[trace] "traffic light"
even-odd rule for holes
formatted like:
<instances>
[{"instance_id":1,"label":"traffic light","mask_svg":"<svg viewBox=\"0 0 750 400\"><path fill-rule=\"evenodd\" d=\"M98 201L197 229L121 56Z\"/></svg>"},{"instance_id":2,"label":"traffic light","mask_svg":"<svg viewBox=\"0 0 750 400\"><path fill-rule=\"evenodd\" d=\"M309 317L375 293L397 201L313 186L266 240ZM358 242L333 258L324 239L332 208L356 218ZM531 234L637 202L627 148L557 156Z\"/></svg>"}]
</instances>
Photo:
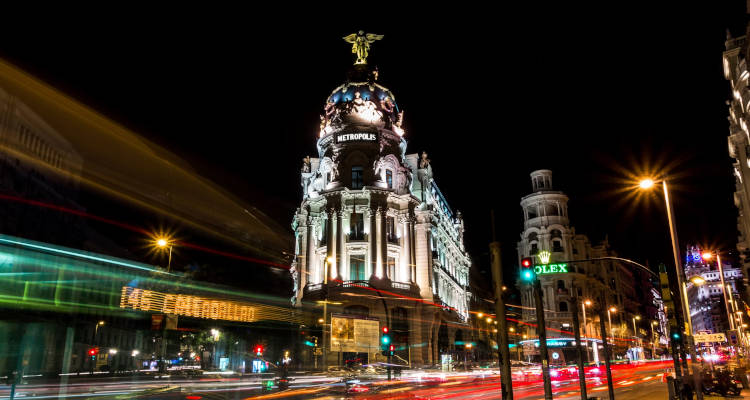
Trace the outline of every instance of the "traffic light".
<instances>
[{"instance_id":1,"label":"traffic light","mask_svg":"<svg viewBox=\"0 0 750 400\"><path fill-rule=\"evenodd\" d=\"M534 257L525 257L527 258L522 258L521 263L520 276L522 281L528 282L532 282L535 278L534 265Z\"/></svg>"},{"instance_id":2,"label":"traffic light","mask_svg":"<svg viewBox=\"0 0 750 400\"><path fill-rule=\"evenodd\" d=\"M391 343L391 338L389 333L389 329L386 325L381 328L381 349L385 351Z\"/></svg>"},{"instance_id":3,"label":"traffic light","mask_svg":"<svg viewBox=\"0 0 750 400\"><path fill-rule=\"evenodd\" d=\"M99 351L99 349L95 347L91 348L87 352L93 361L95 358Z\"/></svg>"},{"instance_id":4,"label":"traffic light","mask_svg":"<svg viewBox=\"0 0 750 400\"><path fill-rule=\"evenodd\" d=\"M394 355L395 347L394 345L390 345L389 348L389 355L392 356Z\"/></svg>"},{"instance_id":5,"label":"traffic light","mask_svg":"<svg viewBox=\"0 0 750 400\"><path fill-rule=\"evenodd\" d=\"M264 351L264 347L261 345L256 345L254 349L254 351L257 356L262 356L262 355Z\"/></svg>"}]
</instances>

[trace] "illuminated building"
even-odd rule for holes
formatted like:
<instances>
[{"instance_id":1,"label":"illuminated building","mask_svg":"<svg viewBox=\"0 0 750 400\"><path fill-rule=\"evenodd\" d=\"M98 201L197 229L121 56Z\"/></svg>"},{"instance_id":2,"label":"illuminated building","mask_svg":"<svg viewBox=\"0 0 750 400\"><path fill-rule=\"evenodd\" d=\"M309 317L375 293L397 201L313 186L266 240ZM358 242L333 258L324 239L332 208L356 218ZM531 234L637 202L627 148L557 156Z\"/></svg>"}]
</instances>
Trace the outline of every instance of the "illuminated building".
<instances>
[{"instance_id":1,"label":"illuminated building","mask_svg":"<svg viewBox=\"0 0 750 400\"><path fill-rule=\"evenodd\" d=\"M576 232L570 224L567 204L568 198L563 192L553 189L551 170L538 170L531 173L533 193L522 197L521 204L524 215L524 226L517 247L519 266L522 258L534 257L537 277L540 281L543 296L546 325L552 329L547 334L549 338L572 337L573 326L572 313L578 311L582 337L600 337L598 317L592 308L587 309L585 329L582 309L580 303L586 299L598 302L600 293L604 291L607 307L613 306L620 310L613 317L613 334L617 339L614 344L616 353L623 354L629 349L633 336L631 319L640 313L641 306L634 283L637 272L615 260L577 261L616 255L606 238L597 245L592 245L587 236ZM536 321L533 293L527 282L518 279L523 309L523 321L532 323ZM566 341L562 341L557 353L556 363L563 363L574 359L575 347L568 345ZM529 341L524 344L524 354L528 357L538 356L538 349ZM593 348L587 345L590 359L594 359ZM536 335L533 327L529 327L529 337ZM576 296L580 304L575 306Z\"/></svg>"},{"instance_id":2,"label":"illuminated building","mask_svg":"<svg viewBox=\"0 0 750 400\"><path fill-rule=\"evenodd\" d=\"M723 61L724 77L730 82L731 92L731 97L727 102L728 108L729 134L728 141L729 155L734 159L733 166L735 181L734 203L738 210L737 228L739 233L737 247L745 276L750 276L750 157L748 153L750 144L750 134L747 110L750 103L750 90L747 85L750 74L747 63L749 50L746 36L734 38L727 31L726 50L723 54Z\"/></svg>"},{"instance_id":3,"label":"illuminated building","mask_svg":"<svg viewBox=\"0 0 750 400\"><path fill-rule=\"evenodd\" d=\"M721 281L715 257L706 261L702 256L702 249L691 245L687 250L684 268L687 279L687 294L690 307L691 319L694 332L707 331L711 333L727 332L730 328L721 288ZM728 263L722 262L725 284L731 288L730 299L739 299L738 285L742 282L743 276L742 271ZM699 286L690 280L697 276L703 278Z\"/></svg>"},{"instance_id":4,"label":"illuminated building","mask_svg":"<svg viewBox=\"0 0 750 400\"><path fill-rule=\"evenodd\" d=\"M452 210L435 182L431 165L425 154L407 154L407 143L402 125L403 113L399 108L391 91L377 82L377 72L364 64L354 65L347 82L335 89L327 99L317 139L317 157L305 157L301 171L302 203L295 213L292 225L296 240L296 257L293 263L294 292L293 303L299 306L326 299L342 304L332 306L326 320L333 314L354 315L363 318L377 318L382 326L390 323L397 355L403 359L411 358L412 365L440 363L441 356L456 350L454 342L469 334L463 332L468 315L468 292L470 260L463 243L464 224L460 213ZM328 356L329 364L354 352L372 362L383 361L377 348L349 351L334 346ZM326 269L329 275L326 288L324 276Z\"/></svg>"}]
</instances>

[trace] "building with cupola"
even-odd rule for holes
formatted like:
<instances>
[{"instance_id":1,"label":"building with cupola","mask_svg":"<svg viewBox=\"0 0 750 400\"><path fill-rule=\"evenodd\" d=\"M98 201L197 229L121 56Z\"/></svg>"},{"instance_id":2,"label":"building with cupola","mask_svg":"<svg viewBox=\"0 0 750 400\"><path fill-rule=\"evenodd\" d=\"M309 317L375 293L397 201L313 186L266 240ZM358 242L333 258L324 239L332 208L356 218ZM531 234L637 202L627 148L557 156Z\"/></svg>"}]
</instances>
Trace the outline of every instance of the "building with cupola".
<instances>
[{"instance_id":1,"label":"building with cupola","mask_svg":"<svg viewBox=\"0 0 750 400\"><path fill-rule=\"evenodd\" d=\"M452 209L439 189L427 153L407 153L407 134L403 126L404 115L391 91L379 83L377 70L370 67L358 54L358 59L343 84L335 88L325 101L318 137L314 139L318 154L304 158L300 174L302 202L294 215L292 225L295 235L295 258L291 268L294 285L293 303L299 307L313 306L310 324L320 327L319 349L302 357L313 357L318 365L339 365L351 360L362 362L384 361L377 338L383 327L389 328L395 350L392 362L413 365L436 364L456 357L455 343L469 338L467 326L470 258L463 245L464 225L461 213Z\"/></svg>"},{"instance_id":2,"label":"building with cupola","mask_svg":"<svg viewBox=\"0 0 750 400\"><path fill-rule=\"evenodd\" d=\"M551 170L538 170L531 173L532 192L521 199L524 222L520 240L517 244L518 262L527 257L533 257L537 266L537 278L540 282L547 331L549 358L553 364L562 364L575 359L575 343L573 339L573 312L578 313L581 326L581 333L589 361L599 360L601 342L599 318L591 307L587 308L584 315L585 302L598 303L601 294L608 309L614 307L608 328L614 341L613 348L615 357L637 359L643 357L643 352L639 347L647 337L648 325L644 333L634 321L637 316L643 320L658 319L658 315L648 316L635 284L641 281L640 273L618 260L600 258L617 256L606 238L598 244L592 244L587 236L576 232L570 223L568 212L568 198L566 194L553 188ZM519 278L517 285L521 292L522 320L528 323L526 334L530 339L522 341L525 356L531 360L540 357L536 328L535 302L531 285ZM657 293L653 301L661 302Z\"/></svg>"}]
</instances>

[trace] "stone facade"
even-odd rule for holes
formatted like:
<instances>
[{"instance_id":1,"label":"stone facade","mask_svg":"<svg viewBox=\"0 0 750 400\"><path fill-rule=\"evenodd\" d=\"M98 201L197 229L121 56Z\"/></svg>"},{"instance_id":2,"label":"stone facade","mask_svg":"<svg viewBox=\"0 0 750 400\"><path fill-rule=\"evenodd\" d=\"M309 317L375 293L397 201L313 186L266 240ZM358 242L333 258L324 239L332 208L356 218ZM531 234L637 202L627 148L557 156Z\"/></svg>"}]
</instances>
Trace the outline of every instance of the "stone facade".
<instances>
[{"instance_id":1,"label":"stone facade","mask_svg":"<svg viewBox=\"0 0 750 400\"><path fill-rule=\"evenodd\" d=\"M291 269L294 280L294 296L291 301L298 307L324 300L329 301L327 324L332 314L344 314L379 319L381 327L390 325L397 350L394 362L409 362L413 365L438 363L441 355L455 350L456 332L464 330L468 314L468 279L471 263L463 243L464 224L460 213L451 209L435 183L430 162L426 155L406 154L407 144L401 124L403 116L389 90L376 82L376 76L364 65L358 65L350 75L350 81L335 89L327 100L317 141L318 157L305 157L301 171L302 203L295 213L292 225L296 240L296 256ZM338 354L334 345L324 361L328 365L340 363L351 354ZM383 360L378 350L356 355L370 362ZM327 347L331 344L330 338L323 338Z\"/></svg>"},{"instance_id":2,"label":"stone facade","mask_svg":"<svg viewBox=\"0 0 750 400\"><path fill-rule=\"evenodd\" d=\"M604 291L608 308L614 306L619 311L612 316L612 334L615 338L615 354L624 355L632 346L633 330L631 321L634 316L640 314L640 305L636 295L634 273L631 268L615 260L583 261L603 257L616 256L607 239L593 246L586 235L576 233L569 220L567 203L569 198L562 192L552 189L552 170L538 170L531 173L533 192L522 198L521 205L524 215L524 228L517 246L519 266L522 258L535 256L537 264L543 263L537 257L543 252L549 255L548 263L568 263L567 272L543 274L537 274L542 290L548 339L566 339L572 337L573 326L572 313L578 311L582 337L592 338L587 344L588 357L592 360L596 357L592 343L599 340L599 317L588 307L585 323L581 303L586 300L598 301L599 293ZM523 321L536 324L535 303L530 285L519 280L523 310ZM574 347L562 340L554 343L562 345L558 348L550 348L549 352L558 352L555 362L563 363L574 358ZM538 349L534 345L536 340L528 339L523 347L526 357L538 356ZM532 338L538 334L533 326L526 326L527 337Z\"/></svg>"},{"instance_id":3,"label":"stone facade","mask_svg":"<svg viewBox=\"0 0 750 400\"><path fill-rule=\"evenodd\" d=\"M750 74L747 63L749 52L746 36L734 38L727 34L726 50L723 54L724 77L730 82L732 97L727 102L729 110L729 135L728 142L729 154L734 160L733 165L736 182L735 187L734 202L738 210L737 228L739 233L737 248L739 252L743 272L746 276L750 275L750 181L750 159L748 155L750 143L749 117L748 112L750 105L750 88L748 88L748 81Z\"/></svg>"}]
</instances>

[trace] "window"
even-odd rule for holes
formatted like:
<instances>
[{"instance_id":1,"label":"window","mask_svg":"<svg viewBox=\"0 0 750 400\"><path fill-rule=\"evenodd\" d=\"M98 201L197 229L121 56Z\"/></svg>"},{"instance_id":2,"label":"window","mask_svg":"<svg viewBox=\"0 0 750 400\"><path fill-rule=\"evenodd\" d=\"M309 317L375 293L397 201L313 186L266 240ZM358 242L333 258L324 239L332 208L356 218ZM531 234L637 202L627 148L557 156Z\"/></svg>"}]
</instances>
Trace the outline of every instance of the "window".
<instances>
[{"instance_id":1,"label":"window","mask_svg":"<svg viewBox=\"0 0 750 400\"><path fill-rule=\"evenodd\" d=\"M387 186L390 190L391 189L393 188L393 175L391 170L386 170L386 178Z\"/></svg>"},{"instance_id":2,"label":"window","mask_svg":"<svg viewBox=\"0 0 750 400\"><path fill-rule=\"evenodd\" d=\"M562 244L563 243L559 240L555 240L552 242L553 246L552 251L555 252L563 252L564 250Z\"/></svg>"},{"instance_id":3,"label":"window","mask_svg":"<svg viewBox=\"0 0 750 400\"><path fill-rule=\"evenodd\" d=\"M562 280L558 280L557 283L557 288L560 289L565 289L565 282Z\"/></svg>"},{"instance_id":4,"label":"window","mask_svg":"<svg viewBox=\"0 0 750 400\"><path fill-rule=\"evenodd\" d=\"M395 228L395 221L394 217L386 217L386 232L387 240L392 243L397 243L397 240Z\"/></svg>"},{"instance_id":5,"label":"window","mask_svg":"<svg viewBox=\"0 0 750 400\"><path fill-rule=\"evenodd\" d=\"M350 255L350 280L366 280L365 267L365 255Z\"/></svg>"},{"instance_id":6,"label":"window","mask_svg":"<svg viewBox=\"0 0 750 400\"><path fill-rule=\"evenodd\" d=\"M396 280L395 273L396 259L393 257L388 257L387 260L387 265L388 277L392 280Z\"/></svg>"},{"instance_id":7,"label":"window","mask_svg":"<svg viewBox=\"0 0 750 400\"><path fill-rule=\"evenodd\" d=\"M364 218L362 213L352 213L350 219L350 227L349 240L364 240Z\"/></svg>"},{"instance_id":8,"label":"window","mask_svg":"<svg viewBox=\"0 0 750 400\"><path fill-rule=\"evenodd\" d=\"M363 186L363 168L360 166L354 166L351 170L351 189L361 189Z\"/></svg>"},{"instance_id":9,"label":"window","mask_svg":"<svg viewBox=\"0 0 750 400\"><path fill-rule=\"evenodd\" d=\"M535 209L533 208L529 208L528 210L527 208L528 219L536 218L537 217L537 213Z\"/></svg>"},{"instance_id":10,"label":"window","mask_svg":"<svg viewBox=\"0 0 750 400\"><path fill-rule=\"evenodd\" d=\"M568 312L568 303L566 302L560 302L559 305L559 311L562 312Z\"/></svg>"},{"instance_id":11,"label":"window","mask_svg":"<svg viewBox=\"0 0 750 400\"><path fill-rule=\"evenodd\" d=\"M534 255L538 254L539 251L537 243L532 243L530 253L530 255Z\"/></svg>"},{"instance_id":12,"label":"window","mask_svg":"<svg viewBox=\"0 0 750 400\"><path fill-rule=\"evenodd\" d=\"M320 245L327 245L328 235L328 220L323 218L322 223L322 230L321 228L322 233L321 234Z\"/></svg>"}]
</instances>

